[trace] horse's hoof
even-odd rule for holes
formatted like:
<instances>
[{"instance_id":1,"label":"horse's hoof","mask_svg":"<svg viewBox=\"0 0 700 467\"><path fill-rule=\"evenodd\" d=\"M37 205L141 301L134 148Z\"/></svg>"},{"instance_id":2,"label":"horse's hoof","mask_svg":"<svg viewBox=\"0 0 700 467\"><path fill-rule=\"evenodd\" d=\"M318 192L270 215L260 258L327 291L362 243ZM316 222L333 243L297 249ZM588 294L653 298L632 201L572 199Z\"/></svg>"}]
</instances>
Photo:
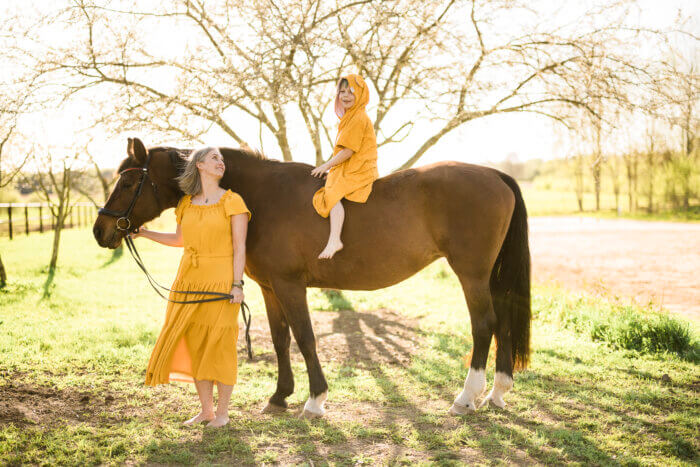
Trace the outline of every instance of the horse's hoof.
<instances>
[{"instance_id":1,"label":"horse's hoof","mask_svg":"<svg viewBox=\"0 0 700 467\"><path fill-rule=\"evenodd\" d=\"M503 397L495 396L491 392L482 402L479 407L482 407L488 404L488 406L493 407L499 409L504 409L506 406L506 404L502 398Z\"/></svg>"},{"instance_id":2,"label":"horse's hoof","mask_svg":"<svg viewBox=\"0 0 700 467\"><path fill-rule=\"evenodd\" d=\"M472 405L467 406L455 403L454 402L448 412L448 414L455 416L468 415L476 411L476 408Z\"/></svg>"},{"instance_id":3,"label":"horse's hoof","mask_svg":"<svg viewBox=\"0 0 700 467\"><path fill-rule=\"evenodd\" d=\"M305 419L309 420L318 419L323 417L323 413L318 413L307 410L304 410L300 413L299 418L301 419Z\"/></svg>"},{"instance_id":4,"label":"horse's hoof","mask_svg":"<svg viewBox=\"0 0 700 467\"><path fill-rule=\"evenodd\" d=\"M284 407L268 402L266 406L262 409L261 413L266 414L276 414L285 412L287 409Z\"/></svg>"},{"instance_id":5,"label":"horse's hoof","mask_svg":"<svg viewBox=\"0 0 700 467\"><path fill-rule=\"evenodd\" d=\"M506 405L506 404L501 398L500 400L495 398L489 397L488 397L482 402L481 406L485 406L488 402L489 407L493 407L497 409L505 409Z\"/></svg>"}]
</instances>

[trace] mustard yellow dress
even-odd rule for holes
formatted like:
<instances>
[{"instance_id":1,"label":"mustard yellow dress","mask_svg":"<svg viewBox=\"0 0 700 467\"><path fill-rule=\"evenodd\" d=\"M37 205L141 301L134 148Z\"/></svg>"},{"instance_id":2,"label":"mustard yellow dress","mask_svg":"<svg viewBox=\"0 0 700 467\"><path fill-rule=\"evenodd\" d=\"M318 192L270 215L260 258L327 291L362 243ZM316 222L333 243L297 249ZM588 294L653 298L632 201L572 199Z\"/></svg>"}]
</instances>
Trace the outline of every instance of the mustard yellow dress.
<instances>
[{"instance_id":1,"label":"mustard yellow dress","mask_svg":"<svg viewBox=\"0 0 700 467\"><path fill-rule=\"evenodd\" d=\"M371 192L373 183L378 177L376 136L372 122L366 112L366 106L369 100L369 90L362 77L358 75L353 74L343 77L348 80L348 85L356 99L353 106L340 115L338 103L336 101L336 112L341 119L333 152L333 157L344 148L350 148L354 154L344 161L329 170L324 187L318 190L314 195L312 202L317 213L323 217L327 217L335 204L344 198L354 202L362 203L366 202Z\"/></svg>"},{"instance_id":2,"label":"mustard yellow dress","mask_svg":"<svg viewBox=\"0 0 700 467\"><path fill-rule=\"evenodd\" d=\"M231 304L227 299L213 302L193 304L168 303L164 324L151 355L146 374L146 384L154 386L172 381L192 382L196 379L214 381L229 385L235 384L237 379L237 348L239 304ZM193 205L189 194L183 197L174 211L183 236L184 251L172 290L212 291L230 293L233 282L233 252L230 216L243 213L250 214L241 196L227 189L217 203L209 205ZM190 300L211 298L205 295L170 293L170 300Z\"/></svg>"}]
</instances>

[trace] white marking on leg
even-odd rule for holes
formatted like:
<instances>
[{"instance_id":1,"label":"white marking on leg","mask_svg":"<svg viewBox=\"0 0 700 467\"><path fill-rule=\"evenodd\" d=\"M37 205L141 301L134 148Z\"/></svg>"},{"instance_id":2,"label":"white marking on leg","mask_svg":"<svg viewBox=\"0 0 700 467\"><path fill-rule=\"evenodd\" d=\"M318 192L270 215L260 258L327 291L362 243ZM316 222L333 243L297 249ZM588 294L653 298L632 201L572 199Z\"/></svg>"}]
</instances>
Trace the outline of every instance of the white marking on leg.
<instances>
[{"instance_id":1,"label":"white marking on leg","mask_svg":"<svg viewBox=\"0 0 700 467\"><path fill-rule=\"evenodd\" d=\"M513 387L513 381L512 377L503 372L496 372L494 379L494 386L482 404L483 405L489 402L500 408L504 408L506 405L502 397Z\"/></svg>"},{"instance_id":2,"label":"white marking on leg","mask_svg":"<svg viewBox=\"0 0 700 467\"><path fill-rule=\"evenodd\" d=\"M324 405L329 391L325 391L313 399L310 395L306 402L304 408L304 412L309 412L317 416L323 416L325 412Z\"/></svg>"},{"instance_id":3,"label":"white marking on leg","mask_svg":"<svg viewBox=\"0 0 700 467\"><path fill-rule=\"evenodd\" d=\"M467 412L476 410L475 400L484 392L486 385L485 370L470 368L467 376L465 380L463 391L457 396L451 409L450 408L450 413L463 414Z\"/></svg>"}]
</instances>

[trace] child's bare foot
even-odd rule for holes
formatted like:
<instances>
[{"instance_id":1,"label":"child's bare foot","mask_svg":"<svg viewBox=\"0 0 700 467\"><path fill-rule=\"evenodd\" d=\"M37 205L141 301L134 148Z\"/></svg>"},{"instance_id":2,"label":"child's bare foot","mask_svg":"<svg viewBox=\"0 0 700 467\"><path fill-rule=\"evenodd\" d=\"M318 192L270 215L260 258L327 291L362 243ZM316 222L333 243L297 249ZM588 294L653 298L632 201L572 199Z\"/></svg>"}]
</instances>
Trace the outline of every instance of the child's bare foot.
<instances>
[{"instance_id":1,"label":"child's bare foot","mask_svg":"<svg viewBox=\"0 0 700 467\"><path fill-rule=\"evenodd\" d=\"M201 412L198 415L182 423L187 426L207 421L211 421L215 419L215 414L211 412L207 413Z\"/></svg>"},{"instance_id":2,"label":"child's bare foot","mask_svg":"<svg viewBox=\"0 0 700 467\"><path fill-rule=\"evenodd\" d=\"M207 427L212 427L216 428L225 426L229 423L229 419L228 415L216 415L214 419L210 421L207 425Z\"/></svg>"},{"instance_id":3,"label":"child's bare foot","mask_svg":"<svg viewBox=\"0 0 700 467\"><path fill-rule=\"evenodd\" d=\"M318 257L320 259L329 259L333 257L335 253L343 248L343 243L339 241L330 241L325 248Z\"/></svg>"}]
</instances>

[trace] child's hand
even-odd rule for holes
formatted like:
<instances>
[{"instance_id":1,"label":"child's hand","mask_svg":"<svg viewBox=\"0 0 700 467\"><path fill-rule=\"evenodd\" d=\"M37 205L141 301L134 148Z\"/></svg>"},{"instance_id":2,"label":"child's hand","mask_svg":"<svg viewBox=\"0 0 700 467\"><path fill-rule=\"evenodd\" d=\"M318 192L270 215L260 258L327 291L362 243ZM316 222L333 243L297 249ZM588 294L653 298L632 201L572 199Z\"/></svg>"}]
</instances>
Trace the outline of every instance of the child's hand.
<instances>
[{"instance_id":1,"label":"child's hand","mask_svg":"<svg viewBox=\"0 0 700 467\"><path fill-rule=\"evenodd\" d=\"M311 171L311 175L317 177L322 178L329 169L329 168L325 162Z\"/></svg>"}]
</instances>

